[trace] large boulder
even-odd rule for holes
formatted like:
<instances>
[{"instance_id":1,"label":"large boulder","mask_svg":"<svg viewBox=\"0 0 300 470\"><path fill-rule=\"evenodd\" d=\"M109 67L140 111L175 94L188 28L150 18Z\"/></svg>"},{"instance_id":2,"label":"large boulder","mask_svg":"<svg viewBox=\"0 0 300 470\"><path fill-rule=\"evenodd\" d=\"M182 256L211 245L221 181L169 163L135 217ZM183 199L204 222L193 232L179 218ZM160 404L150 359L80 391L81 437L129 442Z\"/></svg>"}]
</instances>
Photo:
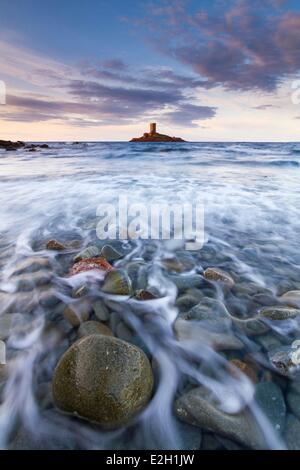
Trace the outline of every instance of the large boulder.
<instances>
[{"instance_id":1,"label":"large boulder","mask_svg":"<svg viewBox=\"0 0 300 470\"><path fill-rule=\"evenodd\" d=\"M106 336L96 335L91 335L78 340L62 357L56 368L53 379L53 395L56 406L63 411L76 414L83 418L96 422L106 428L115 428L127 425L133 417L144 408L150 399L153 386L153 376L151 367L148 359L142 350L135 346L118 339Z\"/></svg>"}]
</instances>

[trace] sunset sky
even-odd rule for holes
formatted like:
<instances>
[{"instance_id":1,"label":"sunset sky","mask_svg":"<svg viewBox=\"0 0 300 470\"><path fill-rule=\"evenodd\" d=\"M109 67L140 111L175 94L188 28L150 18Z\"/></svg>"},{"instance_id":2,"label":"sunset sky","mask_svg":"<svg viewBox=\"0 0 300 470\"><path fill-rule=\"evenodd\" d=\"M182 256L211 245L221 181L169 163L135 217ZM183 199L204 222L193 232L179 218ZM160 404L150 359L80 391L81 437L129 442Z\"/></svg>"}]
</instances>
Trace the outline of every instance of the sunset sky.
<instances>
[{"instance_id":1,"label":"sunset sky","mask_svg":"<svg viewBox=\"0 0 300 470\"><path fill-rule=\"evenodd\" d=\"M172 1L122 0L0 0L0 80L6 84L6 105L0 105L0 139L44 141L63 140L128 140L145 132L150 121L158 121L158 131L196 141L299 141L300 105L292 102L292 83L300 78L300 0L176 0Z\"/></svg>"}]
</instances>

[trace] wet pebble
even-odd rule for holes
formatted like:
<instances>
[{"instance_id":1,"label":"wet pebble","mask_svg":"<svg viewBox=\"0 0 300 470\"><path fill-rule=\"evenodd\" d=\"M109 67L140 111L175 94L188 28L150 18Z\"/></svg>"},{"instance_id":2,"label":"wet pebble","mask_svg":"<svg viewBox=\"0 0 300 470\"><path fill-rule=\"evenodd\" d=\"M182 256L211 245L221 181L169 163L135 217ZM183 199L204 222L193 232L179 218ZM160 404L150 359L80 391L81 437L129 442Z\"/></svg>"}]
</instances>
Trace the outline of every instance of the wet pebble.
<instances>
[{"instance_id":1,"label":"wet pebble","mask_svg":"<svg viewBox=\"0 0 300 470\"><path fill-rule=\"evenodd\" d=\"M299 314L300 310L295 309L290 307L280 306L274 306L270 307L266 307L260 310L259 314L262 317L273 320L285 320L292 319L296 318Z\"/></svg>"},{"instance_id":2,"label":"wet pebble","mask_svg":"<svg viewBox=\"0 0 300 470\"><path fill-rule=\"evenodd\" d=\"M202 277L199 275L195 274L191 275L189 274L187 275L167 275L167 278L173 283L174 283L177 288L180 292L194 287L198 288L202 286L204 282Z\"/></svg>"},{"instance_id":3,"label":"wet pebble","mask_svg":"<svg viewBox=\"0 0 300 470\"><path fill-rule=\"evenodd\" d=\"M69 306L65 308L64 313L64 318L74 327L78 327L84 322L88 320L90 315L89 309L85 305L77 306L73 305L75 306Z\"/></svg>"},{"instance_id":4,"label":"wet pebble","mask_svg":"<svg viewBox=\"0 0 300 470\"><path fill-rule=\"evenodd\" d=\"M49 240L46 245L46 249L49 250L58 251L62 251L66 249L66 247L60 242L54 239L50 240Z\"/></svg>"},{"instance_id":5,"label":"wet pebble","mask_svg":"<svg viewBox=\"0 0 300 470\"><path fill-rule=\"evenodd\" d=\"M256 402L265 415L269 420L273 427L278 433L282 433L284 429L286 412L286 406L283 394L280 388L272 382L268 381L269 382L261 382L256 385L255 392L255 398Z\"/></svg>"},{"instance_id":6,"label":"wet pebble","mask_svg":"<svg viewBox=\"0 0 300 470\"><path fill-rule=\"evenodd\" d=\"M223 270L219 268L207 268L204 272L204 276L206 280L218 282L222 283L230 288L232 288L235 284L235 283L231 275Z\"/></svg>"},{"instance_id":7,"label":"wet pebble","mask_svg":"<svg viewBox=\"0 0 300 470\"><path fill-rule=\"evenodd\" d=\"M74 257L74 262L76 263L84 259L92 258L96 257L100 255L100 249L96 246L89 246L83 250L78 254Z\"/></svg>"},{"instance_id":8,"label":"wet pebble","mask_svg":"<svg viewBox=\"0 0 300 470\"><path fill-rule=\"evenodd\" d=\"M56 293L54 289L48 289L40 294L39 297L39 303L42 307L47 308L52 308L56 306L60 301L60 299L58 298Z\"/></svg>"},{"instance_id":9,"label":"wet pebble","mask_svg":"<svg viewBox=\"0 0 300 470\"><path fill-rule=\"evenodd\" d=\"M101 250L101 256L108 260L110 262L116 261L122 258L124 255L120 252L111 246L109 245L105 245Z\"/></svg>"},{"instance_id":10,"label":"wet pebble","mask_svg":"<svg viewBox=\"0 0 300 470\"><path fill-rule=\"evenodd\" d=\"M110 316L108 308L106 306L102 300L98 300L92 304L92 307L96 316L98 320L106 322L107 321L108 321Z\"/></svg>"},{"instance_id":11,"label":"wet pebble","mask_svg":"<svg viewBox=\"0 0 300 470\"><path fill-rule=\"evenodd\" d=\"M103 292L116 295L131 295L132 289L131 281L128 275L125 270L117 269L119 270L114 270L110 272L106 275L104 283L102 287Z\"/></svg>"},{"instance_id":12,"label":"wet pebble","mask_svg":"<svg viewBox=\"0 0 300 470\"><path fill-rule=\"evenodd\" d=\"M266 448L266 442L253 417L246 411L241 413L232 415L224 412L218 407L217 403L210 398L210 394L203 387L199 387L188 392L179 398L175 404L175 411L177 416L185 422L215 433L239 443L248 448L255 449L262 449Z\"/></svg>"},{"instance_id":13,"label":"wet pebble","mask_svg":"<svg viewBox=\"0 0 300 470\"><path fill-rule=\"evenodd\" d=\"M194 321L189 321L183 320L179 318L174 325L174 329L177 337L179 341L190 342L201 345L201 346L205 345L217 350L236 350L243 349L243 343L232 333L211 331L205 328L201 327L198 322Z\"/></svg>"},{"instance_id":14,"label":"wet pebble","mask_svg":"<svg viewBox=\"0 0 300 470\"><path fill-rule=\"evenodd\" d=\"M282 295L280 299L287 304L296 308L300 308L300 290L297 290L293 291L289 291Z\"/></svg>"},{"instance_id":15,"label":"wet pebble","mask_svg":"<svg viewBox=\"0 0 300 470\"><path fill-rule=\"evenodd\" d=\"M150 399L153 386L153 376L150 364L144 353L136 347L118 339L100 335L92 335L78 340L62 357L55 371L53 379L53 395L56 406L63 411L75 414L91 421L96 422L106 428L114 428L127 425L135 415L143 409Z\"/></svg>"},{"instance_id":16,"label":"wet pebble","mask_svg":"<svg viewBox=\"0 0 300 470\"><path fill-rule=\"evenodd\" d=\"M116 329L116 336L122 340L131 342L131 337L132 339L133 334L132 330L122 321L121 321L117 324Z\"/></svg>"},{"instance_id":17,"label":"wet pebble","mask_svg":"<svg viewBox=\"0 0 300 470\"><path fill-rule=\"evenodd\" d=\"M112 330L102 323L95 321L87 321L83 323L79 326L78 332L78 336L81 338L87 336L93 335L94 334L98 334L108 336L113 336Z\"/></svg>"},{"instance_id":18,"label":"wet pebble","mask_svg":"<svg viewBox=\"0 0 300 470\"><path fill-rule=\"evenodd\" d=\"M185 315L185 320L195 320L205 328L207 328L212 331L229 331L232 325L232 321L228 312L226 308L222 302L218 300L206 297L205 297Z\"/></svg>"},{"instance_id":19,"label":"wet pebble","mask_svg":"<svg viewBox=\"0 0 300 470\"><path fill-rule=\"evenodd\" d=\"M269 354L269 359L272 364L281 374L286 375L292 374L299 370L300 360L300 341L297 341L291 345L287 346L282 346L279 348L271 350Z\"/></svg>"}]
</instances>

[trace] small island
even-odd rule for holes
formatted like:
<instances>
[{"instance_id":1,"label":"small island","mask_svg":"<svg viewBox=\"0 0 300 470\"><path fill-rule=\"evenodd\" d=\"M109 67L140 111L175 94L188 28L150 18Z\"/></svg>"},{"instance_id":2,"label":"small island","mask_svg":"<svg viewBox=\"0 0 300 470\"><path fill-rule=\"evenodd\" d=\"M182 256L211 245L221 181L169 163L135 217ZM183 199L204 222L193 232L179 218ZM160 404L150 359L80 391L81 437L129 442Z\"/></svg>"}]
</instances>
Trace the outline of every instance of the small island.
<instances>
[{"instance_id":1,"label":"small island","mask_svg":"<svg viewBox=\"0 0 300 470\"><path fill-rule=\"evenodd\" d=\"M144 133L142 137L138 138L134 138L130 141L133 142L186 142L181 138L177 137L173 137L166 135L158 133L157 132L156 127L156 123L151 123L150 126L150 132L148 133Z\"/></svg>"}]
</instances>

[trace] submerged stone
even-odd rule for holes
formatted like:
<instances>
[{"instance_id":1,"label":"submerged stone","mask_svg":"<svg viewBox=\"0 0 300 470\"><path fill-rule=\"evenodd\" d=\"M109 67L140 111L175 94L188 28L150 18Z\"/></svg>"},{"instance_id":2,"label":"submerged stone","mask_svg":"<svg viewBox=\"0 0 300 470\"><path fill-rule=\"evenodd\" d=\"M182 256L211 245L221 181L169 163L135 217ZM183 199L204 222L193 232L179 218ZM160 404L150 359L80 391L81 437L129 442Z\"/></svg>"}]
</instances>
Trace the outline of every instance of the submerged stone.
<instances>
[{"instance_id":1,"label":"submerged stone","mask_svg":"<svg viewBox=\"0 0 300 470\"><path fill-rule=\"evenodd\" d=\"M121 259L124 255L111 246L109 245L104 245L101 251L101 256L108 260L110 262L115 261Z\"/></svg>"},{"instance_id":2,"label":"submerged stone","mask_svg":"<svg viewBox=\"0 0 300 470\"><path fill-rule=\"evenodd\" d=\"M209 268L204 271L204 278L210 281L220 282L231 288L236 284L230 274L226 272L219 268Z\"/></svg>"},{"instance_id":3,"label":"submerged stone","mask_svg":"<svg viewBox=\"0 0 300 470\"><path fill-rule=\"evenodd\" d=\"M285 302L287 304L294 307L299 308L300 308L300 290L295 290L293 291L289 291L284 294L281 296L281 300Z\"/></svg>"},{"instance_id":4,"label":"submerged stone","mask_svg":"<svg viewBox=\"0 0 300 470\"><path fill-rule=\"evenodd\" d=\"M113 334L109 327L108 327L102 323L95 321L86 321L80 325L78 332L78 336L81 338L82 337L89 336L95 334L97 334L107 336L113 336Z\"/></svg>"},{"instance_id":5,"label":"submerged stone","mask_svg":"<svg viewBox=\"0 0 300 470\"><path fill-rule=\"evenodd\" d=\"M260 316L273 320L285 320L292 319L296 318L299 314L300 310L289 307L281 306L273 306L269 307L266 307L260 310Z\"/></svg>"},{"instance_id":6,"label":"submerged stone","mask_svg":"<svg viewBox=\"0 0 300 470\"><path fill-rule=\"evenodd\" d=\"M294 373L299 368L300 364L300 341L298 340L289 346L281 346L280 348L274 349L270 351L269 356L270 361L277 370L282 374L287 376Z\"/></svg>"},{"instance_id":7,"label":"submerged stone","mask_svg":"<svg viewBox=\"0 0 300 470\"><path fill-rule=\"evenodd\" d=\"M178 318L174 325L174 329L177 337L179 341L191 342L196 344L200 346L208 346L214 349L219 350L239 350L244 348L243 344L233 333L229 332L223 332L211 331L201 326L201 322L193 321L188 321Z\"/></svg>"},{"instance_id":8,"label":"submerged stone","mask_svg":"<svg viewBox=\"0 0 300 470\"><path fill-rule=\"evenodd\" d=\"M255 399L260 408L278 433L282 433L284 429L285 421L286 410L286 406L283 394L281 390L275 383L269 381L267 382L261 382L256 385L255 392Z\"/></svg>"},{"instance_id":9,"label":"submerged stone","mask_svg":"<svg viewBox=\"0 0 300 470\"><path fill-rule=\"evenodd\" d=\"M131 281L128 275L125 270L117 269L119 270L114 270L108 273L106 277L103 285L102 290L107 293L117 295L130 295L132 292L132 288Z\"/></svg>"},{"instance_id":10,"label":"submerged stone","mask_svg":"<svg viewBox=\"0 0 300 470\"><path fill-rule=\"evenodd\" d=\"M110 316L108 308L106 306L102 300L98 300L92 304L92 307L94 311L95 315L100 321L104 321L104 322L108 321Z\"/></svg>"},{"instance_id":11,"label":"submerged stone","mask_svg":"<svg viewBox=\"0 0 300 470\"><path fill-rule=\"evenodd\" d=\"M66 247L60 242L54 239L50 240L49 240L46 245L46 249L56 251L62 251L66 249Z\"/></svg>"},{"instance_id":12,"label":"submerged stone","mask_svg":"<svg viewBox=\"0 0 300 470\"><path fill-rule=\"evenodd\" d=\"M86 248L74 257L74 262L76 263L84 259L92 258L97 257L100 253L100 249L96 246L90 246Z\"/></svg>"},{"instance_id":13,"label":"submerged stone","mask_svg":"<svg viewBox=\"0 0 300 470\"><path fill-rule=\"evenodd\" d=\"M84 304L83 306L77 307L78 308L69 306L65 308L64 313L64 318L74 327L79 327L81 324L89 319L89 309Z\"/></svg>"},{"instance_id":14,"label":"submerged stone","mask_svg":"<svg viewBox=\"0 0 300 470\"><path fill-rule=\"evenodd\" d=\"M210 393L202 387L194 389L180 397L175 404L175 412L178 417L189 424L197 426L205 430L210 431L230 439L243 445L251 449L266 449L267 445L261 431L250 413L246 411L236 414L225 413L220 409L217 401L210 398Z\"/></svg>"}]
</instances>

